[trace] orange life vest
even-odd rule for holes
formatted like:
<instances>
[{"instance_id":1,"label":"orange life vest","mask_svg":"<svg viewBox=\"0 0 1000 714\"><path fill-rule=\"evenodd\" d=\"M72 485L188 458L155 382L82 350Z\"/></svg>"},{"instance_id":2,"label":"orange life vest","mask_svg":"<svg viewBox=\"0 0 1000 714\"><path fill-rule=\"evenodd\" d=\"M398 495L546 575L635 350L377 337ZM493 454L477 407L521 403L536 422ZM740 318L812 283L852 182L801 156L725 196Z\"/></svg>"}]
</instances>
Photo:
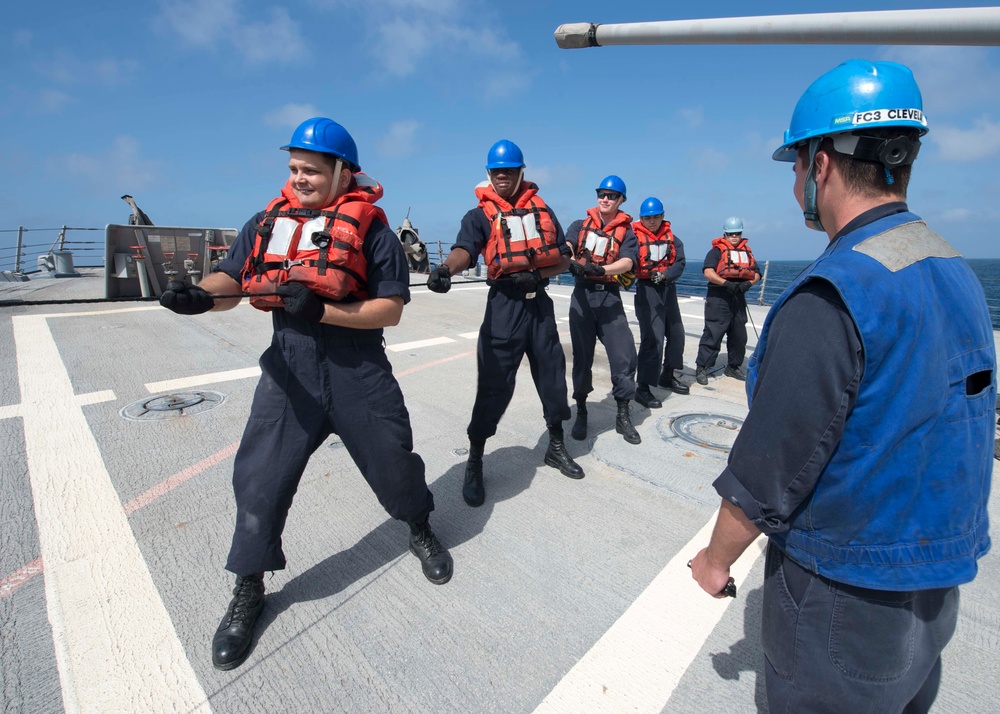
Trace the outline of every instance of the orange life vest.
<instances>
[{"instance_id":1,"label":"orange life vest","mask_svg":"<svg viewBox=\"0 0 1000 714\"><path fill-rule=\"evenodd\" d=\"M383 195L382 186L366 175L357 173L348 192L337 197L333 204L323 209L302 208L289 183L281 190L281 196L271 201L257 229L257 239L242 271L244 292L250 293L250 305L265 311L284 306L280 296L271 295L279 285L292 281L302 283L319 296L329 300L341 300L349 296L362 300L367 299L367 261L362 250L364 238L373 220L377 218L388 225L384 211L373 204Z\"/></svg>"},{"instance_id":2,"label":"orange life vest","mask_svg":"<svg viewBox=\"0 0 1000 714\"><path fill-rule=\"evenodd\" d=\"M655 273L664 271L675 262L676 258L675 238L671 230L669 221L664 220L656 233L650 232L641 221L634 222L632 226L638 242L638 264L633 271L638 279L649 279Z\"/></svg>"},{"instance_id":3,"label":"orange life vest","mask_svg":"<svg viewBox=\"0 0 1000 714\"><path fill-rule=\"evenodd\" d=\"M600 214L597 206L587 210L587 217L582 224L577 240L576 254L578 262L582 264L588 261L596 265L610 265L619 259L621 246L632 220L630 215L619 210L611 220L602 227ZM616 282L616 276L607 275L588 279L600 282Z\"/></svg>"},{"instance_id":4,"label":"orange life vest","mask_svg":"<svg viewBox=\"0 0 1000 714\"><path fill-rule=\"evenodd\" d=\"M721 257L715 272L722 278L729 280L752 280L756 274L756 262L746 239L741 238L738 244L734 246L723 236L712 241L712 246L720 249Z\"/></svg>"},{"instance_id":5,"label":"orange life vest","mask_svg":"<svg viewBox=\"0 0 1000 714\"><path fill-rule=\"evenodd\" d=\"M488 278L494 279L506 274L540 269L558 264L561 259L555 223L544 201L537 195L538 186L530 182L523 182L513 205L498 194L489 182L484 182L474 189L480 205L491 225L491 233L483 252L488 269Z\"/></svg>"}]
</instances>

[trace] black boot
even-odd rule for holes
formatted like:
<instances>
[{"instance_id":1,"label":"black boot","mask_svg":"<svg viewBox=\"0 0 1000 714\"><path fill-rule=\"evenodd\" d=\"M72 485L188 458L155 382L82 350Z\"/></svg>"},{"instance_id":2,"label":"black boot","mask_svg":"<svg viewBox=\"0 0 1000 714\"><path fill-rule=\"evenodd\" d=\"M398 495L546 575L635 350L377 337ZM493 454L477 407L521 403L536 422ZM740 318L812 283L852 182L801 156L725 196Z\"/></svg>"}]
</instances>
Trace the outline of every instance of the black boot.
<instances>
[{"instance_id":1,"label":"black boot","mask_svg":"<svg viewBox=\"0 0 1000 714\"><path fill-rule=\"evenodd\" d=\"M212 641L212 655L213 665L219 670L231 670L242 664L249 652L254 626L264 606L264 596L263 573L244 577L237 576L232 599Z\"/></svg>"},{"instance_id":2,"label":"black boot","mask_svg":"<svg viewBox=\"0 0 1000 714\"><path fill-rule=\"evenodd\" d=\"M581 479L585 475L583 470L569 455L565 447L563 430L561 424L557 426L549 426L549 444L544 459L546 465L559 469L562 474L570 478Z\"/></svg>"},{"instance_id":3,"label":"black boot","mask_svg":"<svg viewBox=\"0 0 1000 714\"><path fill-rule=\"evenodd\" d=\"M441 544L430 528L429 522L426 520L421 523L410 523L409 549L421 562L423 573L428 580L435 584L443 584L448 582L452 576L453 570L453 560L449 553Z\"/></svg>"},{"instance_id":4,"label":"black boot","mask_svg":"<svg viewBox=\"0 0 1000 714\"><path fill-rule=\"evenodd\" d=\"M623 435L624 440L631 444L637 444L641 443L641 438L637 431L632 424L629 404L629 400L616 400L618 408L616 420L616 432Z\"/></svg>"},{"instance_id":5,"label":"black boot","mask_svg":"<svg viewBox=\"0 0 1000 714\"><path fill-rule=\"evenodd\" d=\"M686 395L690 393L690 388L676 377L672 369L664 368L661 374L657 385L681 395Z\"/></svg>"},{"instance_id":6,"label":"black boot","mask_svg":"<svg viewBox=\"0 0 1000 714\"><path fill-rule=\"evenodd\" d=\"M485 446L485 440L470 440L469 456L466 468L462 492L464 501L470 506L478 507L483 504L485 497L485 492L483 478L483 466L482 459Z\"/></svg>"},{"instance_id":7,"label":"black boot","mask_svg":"<svg viewBox=\"0 0 1000 714\"><path fill-rule=\"evenodd\" d=\"M645 407L652 409L662 408L662 402L656 398L650 390L648 385L644 384L639 384L635 394L635 401Z\"/></svg>"},{"instance_id":8,"label":"black boot","mask_svg":"<svg viewBox=\"0 0 1000 714\"><path fill-rule=\"evenodd\" d=\"M587 409L585 400L577 400L577 415L570 435L576 440L581 441L586 439L588 426L587 419Z\"/></svg>"}]
</instances>

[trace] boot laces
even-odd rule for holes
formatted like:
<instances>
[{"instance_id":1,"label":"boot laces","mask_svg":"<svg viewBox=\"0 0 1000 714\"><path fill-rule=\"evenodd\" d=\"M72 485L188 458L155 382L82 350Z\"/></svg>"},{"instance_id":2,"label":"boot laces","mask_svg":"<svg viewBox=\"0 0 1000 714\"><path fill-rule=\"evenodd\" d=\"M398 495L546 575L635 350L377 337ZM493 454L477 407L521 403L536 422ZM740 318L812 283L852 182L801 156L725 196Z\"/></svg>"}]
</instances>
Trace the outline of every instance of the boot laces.
<instances>
[{"instance_id":1,"label":"boot laces","mask_svg":"<svg viewBox=\"0 0 1000 714\"><path fill-rule=\"evenodd\" d=\"M414 536L414 541L417 546L426 552L428 557L435 556L442 552L443 548L433 533L429 528L421 528Z\"/></svg>"},{"instance_id":2,"label":"boot laces","mask_svg":"<svg viewBox=\"0 0 1000 714\"><path fill-rule=\"evenodd\" d=\"M244 624L251 614L254 609L255 598L255 586L261 585L250 578L240 578L236 585L231 610L230 625L234 622Z\"/></svg>"}]
</instances>

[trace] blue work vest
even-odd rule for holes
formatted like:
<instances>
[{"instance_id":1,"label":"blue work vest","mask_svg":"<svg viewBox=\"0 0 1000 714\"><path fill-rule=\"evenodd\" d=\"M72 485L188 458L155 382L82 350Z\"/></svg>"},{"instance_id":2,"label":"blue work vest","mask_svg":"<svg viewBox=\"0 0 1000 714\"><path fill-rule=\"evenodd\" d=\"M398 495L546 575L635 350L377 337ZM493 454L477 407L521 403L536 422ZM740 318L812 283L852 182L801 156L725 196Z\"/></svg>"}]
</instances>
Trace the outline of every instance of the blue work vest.
<instances>
[{"instance_id":1,"label":"blue work vest","mask_svg":"<svg viewBox=\"0 0 1000 714\"><path fill-rule=\"evenodd\" d=\"M846 420L844 434L807 500L793 513L788 531L769 536L797 563L835 581L874 589L904 591L954 586L975 578L978 558L989 549L987 505L992 470L996 398L995 355L993 332L983 289L964 259L913 213L903 212L881 218L832 242L823 254L792 283L770 310L748 368L747 393L751 399L773 319L789 296L808 280L825 279L838 291L857 327L863 346L864 371L855 405Z\"/></svg>"}]
</instances>

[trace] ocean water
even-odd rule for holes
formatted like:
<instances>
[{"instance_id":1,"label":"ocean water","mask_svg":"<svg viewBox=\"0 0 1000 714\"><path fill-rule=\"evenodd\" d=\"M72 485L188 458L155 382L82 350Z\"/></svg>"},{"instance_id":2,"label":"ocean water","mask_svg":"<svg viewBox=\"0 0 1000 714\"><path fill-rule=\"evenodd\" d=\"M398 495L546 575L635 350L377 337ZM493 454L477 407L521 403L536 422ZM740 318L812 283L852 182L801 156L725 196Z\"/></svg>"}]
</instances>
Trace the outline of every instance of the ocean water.
<instances>
[{"instance_id":1,"label":"ocean water","mask_svg":"<svg viewBox=\"0 0 1000 714\"><path fill-rule=\"evenodd\" d=\"M763 292L763 302L760 303L761 292L760 287L756 287L747 294L749 302L769 305L773 303L788 285L809 265L809 261L769 261L766 281ZM994 329L1000 329L1000 259L968 259L968 263L979 279L984 289ZM707 283L702 274L700 261L688 261L685 271L678 283L678 293L689 295L705 295Z\"/></svg>"}]
</instances>

